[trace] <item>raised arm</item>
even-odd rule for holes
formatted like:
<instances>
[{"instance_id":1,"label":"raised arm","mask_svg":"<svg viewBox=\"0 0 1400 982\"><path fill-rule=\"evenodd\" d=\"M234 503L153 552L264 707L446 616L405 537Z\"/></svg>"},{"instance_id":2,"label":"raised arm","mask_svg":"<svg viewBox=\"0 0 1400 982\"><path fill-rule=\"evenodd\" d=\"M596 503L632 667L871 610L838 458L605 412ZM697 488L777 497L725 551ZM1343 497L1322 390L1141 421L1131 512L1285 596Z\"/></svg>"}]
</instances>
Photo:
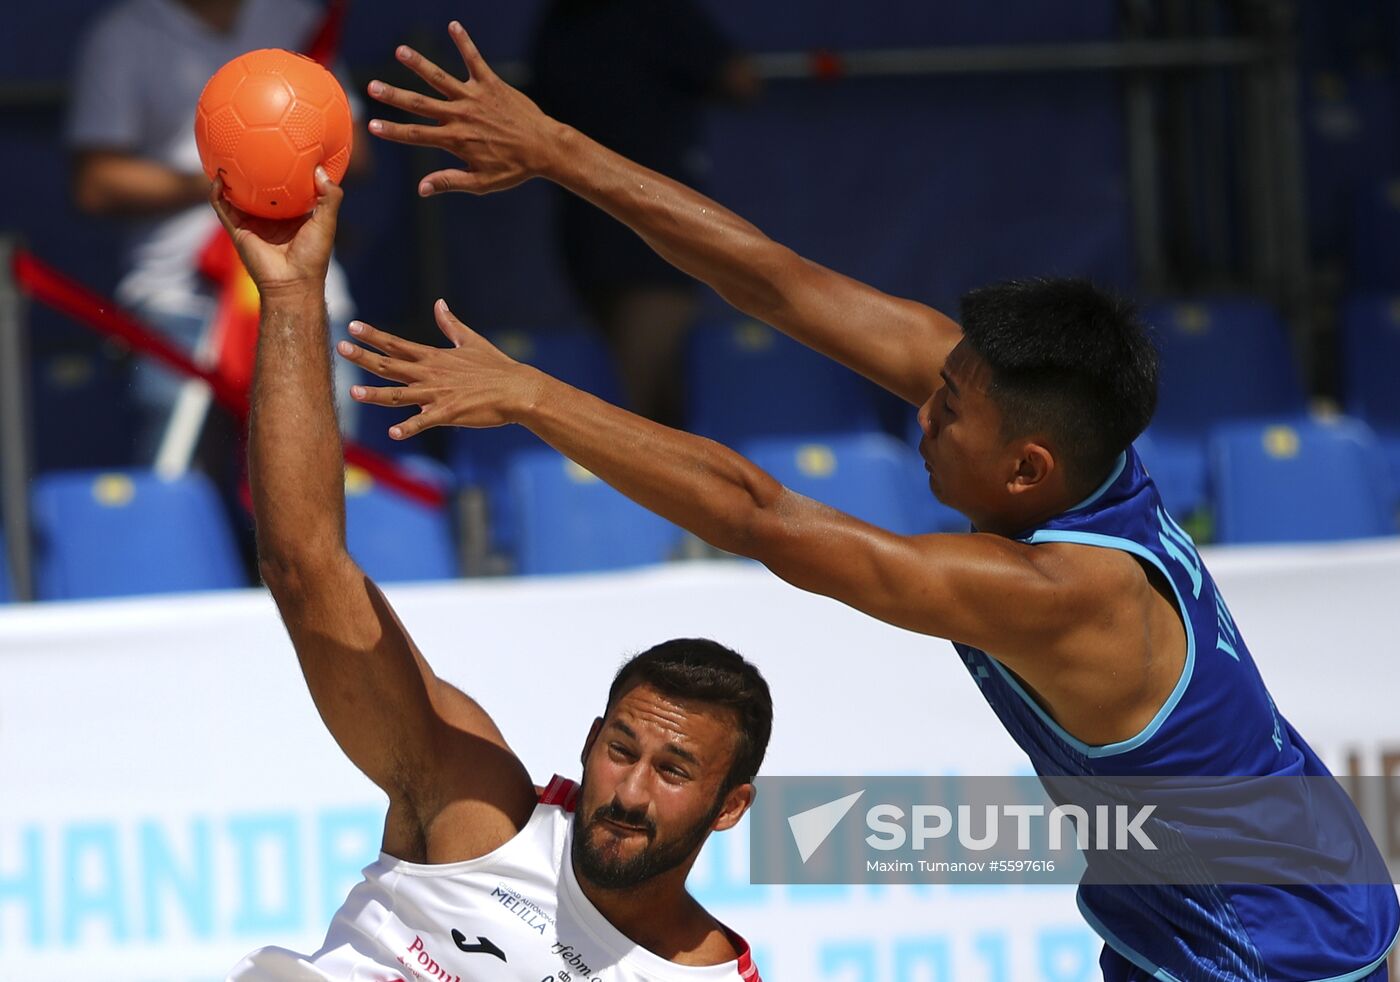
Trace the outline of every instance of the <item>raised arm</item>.
<instances>
[{"instance_id":1,"label":"raised arm","mask_svg":"<svg viewBox=\"0 0 1400 982\"><path fill-rule=\"evenodd\" d=\"M249 455L260 570L280 609L314 702L333 737L354 764L388 794L399 825L405 816L422 832L446 807L465 808L457 858L485 852L514 835L534 806L529 776L485 713L443 719L437 681L379 589L356 565L346 550L342 451L332 401L323 286L342 192L318 169L319 202L309 219L275 223L246 216L222 199L217 184L211 200L261 292L262 314L256 359Z\"/></svg>"},{"instance_id":2,"label":"raised arm","mask_svg":"<svg viewBox=\"0 0 1400 982\"><path fill-rule=\"evenodd\" d=\"M712 287L732 305L842 363L913 404L921 404L934 391L944 360L961 335L955 322L928 306L892 296L801 257L719 204L673 180L635 164L543 114L533 102L492 73L460 23L449 28L470 76L461 82L410 48L399 47L397 57L443 97L432 98L374 81L368 93L382 103L434 120L437 126L371 120L370 131L388 140L446 149L467 163L470 169L434 171L419 182L420 195L463 190L477 194L506 189L538 175L553 181L627 224L667 261Z\"/></svg>"}]
</instances>

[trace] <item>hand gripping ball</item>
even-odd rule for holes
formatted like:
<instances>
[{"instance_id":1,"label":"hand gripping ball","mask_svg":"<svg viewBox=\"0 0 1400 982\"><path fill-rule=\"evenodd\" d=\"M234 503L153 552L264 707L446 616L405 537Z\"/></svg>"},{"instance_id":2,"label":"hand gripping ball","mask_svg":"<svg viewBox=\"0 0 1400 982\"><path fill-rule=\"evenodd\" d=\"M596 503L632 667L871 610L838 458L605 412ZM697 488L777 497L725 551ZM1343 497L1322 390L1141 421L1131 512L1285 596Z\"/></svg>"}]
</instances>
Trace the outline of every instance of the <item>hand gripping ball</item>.
<instances>
[{"instance_id":1,"label":"hand gripping ball","mask_svg":"<svg viewBox=\"0 0 1400 982\"><path fill-rule=\"evenodd\" d=\"M195 136L201 162L209 179L222 175L228 199L241 210L260 217L278 219L299 217L315 205L314 168L323 163L333 181L340 182L348 164L354 136L348 98L332 74L312 59L282 49L260 49L235 57L214 74L199 97L195 118Z\"/></svg>"}]
</instances>

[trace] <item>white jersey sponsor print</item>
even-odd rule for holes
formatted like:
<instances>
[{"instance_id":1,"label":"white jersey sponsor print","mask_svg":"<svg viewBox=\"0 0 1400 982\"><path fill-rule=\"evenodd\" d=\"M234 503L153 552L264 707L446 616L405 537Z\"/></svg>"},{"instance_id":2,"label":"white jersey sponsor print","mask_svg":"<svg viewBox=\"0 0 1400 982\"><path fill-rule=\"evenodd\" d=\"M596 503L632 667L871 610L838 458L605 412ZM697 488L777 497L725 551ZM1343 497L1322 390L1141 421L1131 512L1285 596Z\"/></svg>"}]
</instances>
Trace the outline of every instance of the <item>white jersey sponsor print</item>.
<instances>
[{"instance_id":1,"label":"white jersey sponsor print","mask_svg":"<svg viewBox=\"0 0 1400 982\"><path fill-rule=\"evenodd\" d=\"M573 809L578 793L577 784L557 776L548 785L526 826L511 840L484 857L450 864L428 865L405 862L382 853L334 916L322 949L308 956L269 946L249 954L228 976L229 982L522 982L761 982L745 942L732 935L741 956L727 963L700 967L677 965L637 945L612 926L586 898L575 878L570 858Z\"/></svg>"}]
</instances>

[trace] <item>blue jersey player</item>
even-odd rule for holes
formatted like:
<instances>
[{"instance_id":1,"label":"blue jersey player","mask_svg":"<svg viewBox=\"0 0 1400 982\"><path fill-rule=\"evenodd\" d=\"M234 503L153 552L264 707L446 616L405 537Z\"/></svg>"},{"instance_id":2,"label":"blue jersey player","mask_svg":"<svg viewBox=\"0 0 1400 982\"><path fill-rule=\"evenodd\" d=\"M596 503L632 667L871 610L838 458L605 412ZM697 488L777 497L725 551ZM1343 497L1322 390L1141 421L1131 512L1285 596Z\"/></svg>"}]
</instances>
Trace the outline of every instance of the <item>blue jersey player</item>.
<instances>
[{"instance_id":1,"label":"blue jersey player","mask_svg":"<svg viewBox=\"0 0 1400 982\"><path fill-rule=\"evenodd\" d=\"M397 55L436 92L432 97L371 82L373 99L434 121L432 126L376 120L370 130L386 139L449 149L470 166L426 175L419 193L500 191L537 175L556 182L630 226L666 260L712 286L729 302L918 405L930 490L972 520L974 534L903 537L886 532L791 492L742 457L709 441L638 418L505 357L438 304L434 317L453 346L442 350L411 344L362 324L353 329L366 347L343 344L341 354L406 387L355 389L364 403L422 407L389 431L402 440L434 425L486 426L519 423L634 499L720 548L760 560L782 578L904 628L952 640L984 696L1042 775L1326 775L1324 766L1274 705L1244 639L1189 537L1172 521L1131 445L1154 413L1157 383L1156 353L1130 308L1081 281L1033 280L982 288L963 298L961 324L919 303L893 297L805 260L721 206L555 122L493 74L459 24L450 28L468 75L458 79L405 47ZM1085 886L1078 896L1083 915L1106 942L1101 962L1107 980L1382 980L1400 921L1394 886ZM1376 848L1358 824L1355 850Z\"/></svg>"}]
</instances>

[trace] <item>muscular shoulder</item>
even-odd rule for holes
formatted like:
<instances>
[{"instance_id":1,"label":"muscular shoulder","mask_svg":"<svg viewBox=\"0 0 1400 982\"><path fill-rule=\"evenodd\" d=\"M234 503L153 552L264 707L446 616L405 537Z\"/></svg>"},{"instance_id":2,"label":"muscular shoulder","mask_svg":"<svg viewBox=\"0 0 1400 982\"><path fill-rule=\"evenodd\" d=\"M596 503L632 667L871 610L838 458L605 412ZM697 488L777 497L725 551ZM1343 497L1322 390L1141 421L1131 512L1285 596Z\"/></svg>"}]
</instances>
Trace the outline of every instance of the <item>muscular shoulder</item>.
<instances>
[{"instance_id":1,"label":"muscular shoulder","mask_svg":"<svg viewBox=\"0 0 1400 982\"><path fill-rule=\"evenodd\" d=\"M1117 589L1147 584L1140 563L1129 553L1121 550L1068 542L1049 542L1025 547L1027 560L1038 573L1048 579L1061 584L1074 596L1081 594L1096 596L1109 589Z\"/></svg>"},{"instance_id":2,"label":"muscular shoulder","mask_svg":"<svg viewBox=\"0 0 1400 982\"><path fill-rule=\"evenodd\" d=\"M1131 624L1139 623L1148 612L1155 592L1141 563L1128 552L1072 543L1048 543L1027 547L1026 561L1053 601L1048 607L1053 624L1048 624L1047 638L1063 637L1067 652L1084 652L1086 636L1103 635L1117 636Z\"/></svg>"},{"instance_id":3,"label":"muscular shoulder","mask_svg":"<svg viewBox=\"0 0 1400 982\"><path fill-rule=\"evenodd\" d=\"M1045 646L1036 657L1024 658L1013 666L1043 705L1069 733L1090 744L1110 744L1137 734L1158 711L1179 677L1185 654L1185 634L1167 582L1155 570L1125 551L1066 543L1035 546L1035 563L1063 584L1058 630L1048 632Z\"/></svg>"}]
</instances>

